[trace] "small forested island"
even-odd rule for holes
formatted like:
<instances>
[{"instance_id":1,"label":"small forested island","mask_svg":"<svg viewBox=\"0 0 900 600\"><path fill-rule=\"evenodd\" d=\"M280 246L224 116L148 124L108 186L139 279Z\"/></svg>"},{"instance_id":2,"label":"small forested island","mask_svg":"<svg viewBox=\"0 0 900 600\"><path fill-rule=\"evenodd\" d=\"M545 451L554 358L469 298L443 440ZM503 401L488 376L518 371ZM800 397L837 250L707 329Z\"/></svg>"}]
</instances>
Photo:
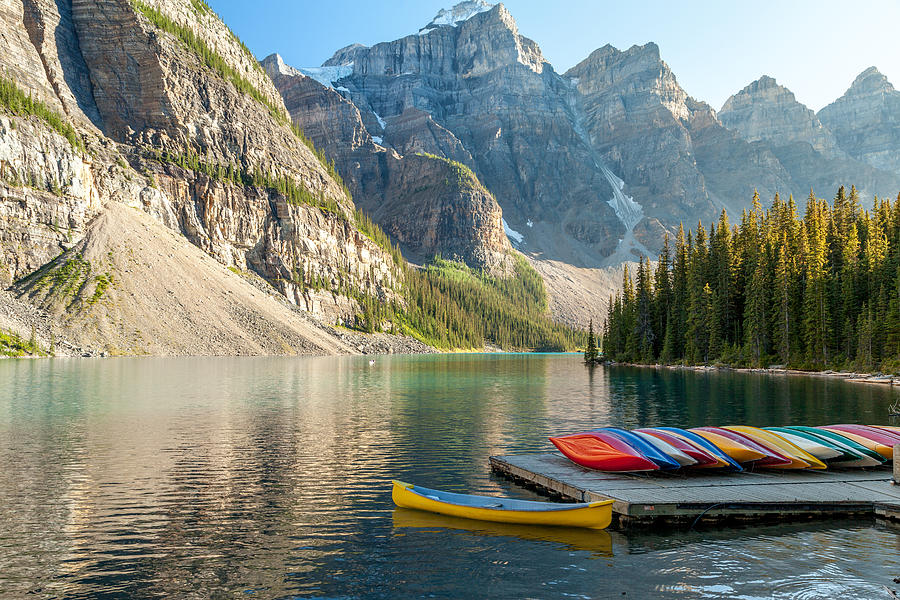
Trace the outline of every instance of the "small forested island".
<instances>
[{"instance_id":1,"label":"small forested island","mask_svg":"<svg viewBox=\"0 0 900 600\"><path fill-rule=\"evenodd\" d=\"M634 280L626 267L622 291L611 299L601 341L605 357L616 361L694 365L711 364L752 367L778 365L803 369L896 370L900 362L900 195L895 202L875 198L872 210L863 210L854 186L848 193L842 185L831 203L810 193L801 218L792 197L785 201L776 194L770 209L764 210L757 193L750 209L742 213L739 225L732 225L724 211L708 232L700 222L694 231L679 231L672 250L667 237L655 267L641 257Z\"/></svg>"}]
</instances>

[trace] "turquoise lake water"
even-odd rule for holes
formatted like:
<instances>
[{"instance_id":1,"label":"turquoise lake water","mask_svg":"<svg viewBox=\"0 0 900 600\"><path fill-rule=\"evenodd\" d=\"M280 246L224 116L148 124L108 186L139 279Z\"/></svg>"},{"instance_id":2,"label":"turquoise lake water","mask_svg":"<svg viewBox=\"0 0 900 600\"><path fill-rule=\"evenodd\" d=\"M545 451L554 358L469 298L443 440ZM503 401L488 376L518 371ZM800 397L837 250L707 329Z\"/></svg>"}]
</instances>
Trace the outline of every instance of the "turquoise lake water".
<instances>
[{"instance_id":1,"label":"turquoise lake water","mask_svg":"<svg viewBox=\"0 0 900 600\"><path fill-rule=\"evenodd\" d=\"M482 525L393 508L388 481L396 478L435 488L538 499L534 494L490 473L489 455L553 449L546 437L606 425L803 424L889 422L886 408L900 397L893 389L821 378L740 373L695 373L619 367L587 369L576 355L458 355L420 356L358 357L288 358L151 358L0 360L0 598L808 598L877 599L900 573L900 529L865 520L691 531L579 532Z\"/></svg>"}]
</instances>

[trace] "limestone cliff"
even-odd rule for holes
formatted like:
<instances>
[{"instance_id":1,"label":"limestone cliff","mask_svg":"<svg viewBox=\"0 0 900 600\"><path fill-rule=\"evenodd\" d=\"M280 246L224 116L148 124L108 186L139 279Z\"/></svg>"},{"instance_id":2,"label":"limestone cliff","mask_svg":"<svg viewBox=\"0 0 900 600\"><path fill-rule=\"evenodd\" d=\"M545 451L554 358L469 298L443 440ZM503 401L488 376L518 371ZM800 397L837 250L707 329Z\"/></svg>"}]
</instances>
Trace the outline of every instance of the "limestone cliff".
<instances>
[{"instance_id":1,"label":"limestone cliff","mask_svg":"<svg viewBox=\"0 0 900 600\"><path fill-rule=\"evenodd\" d=\"M769 145L779 161L789 173L796 192L812 189L824 195L851 181L856 186L865 201L875 196L893 196L900 187L900 178L895 174L854 158L843 150L831 130L822 123L812 110L796 100L793 93L770 77L763 76L727 100L718 114L722 122L749 142L761 142Z\"/></svg>"},{"instance_id":2,"label":"limestone cliff","mask_svg":"<svg viewBox=\"0 0 900 600\"><path fill-rule=\"evenodd\" d=\"M331 84L358 107L363 118L370 112L384 125L372 133L403 152L424 149L472 166L479 180L494 194L511 229L522 235L514 238L517 248L529 253L555 257L577 264L597 264L613 253L628 229L610 201L621 191L614 173L608 178L589 144L578 130L574 110L574 90L544 59L536 43L520 34L512 15L502 4L459 13L467 19L444 23L449 17L435 20L418 34L368 47L356 45L338 51L323 67L345 69Z\"/></svg>"},{"instance_id":3,"label":"limestone cliff","mask_svg":"<svg viewBox=\"0 0 900 600\"><path fill-rule=\"evenodd\" d=\"M900 175L900 92L873 66L860 73L846 93L834 102L820 110L817 116L833 133L840 147L853 157L874 167Z\"/></svg>"},{"instance_id":4,"label":"limestone cliff","mask_svg":"<svg viewBox=\"0 0 900 600\"><path fill-rule=\"evenodd\" d=\"M688 96L660 56L657 44L649 43L622 51L608 45L599 49L566 73L578 90L585 115L585 126L598 152L626 181L633 196L643 206L646 216L658 218L670 231L679 223L713 219L722 208L738 213L757 188L765 198L790 187L789 177L767 147L752 147L725 128L709 106ZM645 242L655 249L659 243L659 238Z\"/></svg>"},{"instance_id":5,"label":"limestone cliff","mask_svg":"<svg viewBox=\"0 0 900 600\"><path fill-rule=\"evenodd\" d=\"M471 164L472 158L456 138L421 111L409 109L397 117L389 117L380 133L390 141L370 136L357 107L334 90L284 63L278 55L271 55L261 62L281 93L293 120L335 164L349 186L358 205L386 230L412 260L423 261L437 254L497 273L505 273L510 265L510 244L503 231L501 210L493 197L464 165L425 154L434 153Z\"/></svg>"},{"instance_id":6,"label":"limestone cliff","mask_svg":"<svg viewBox=\"0 0 900 600\"><path fill-rule=\"evenodd\" d=\"M217 16L200 0L30 0L0 3L0 69L18 90L46 106L58 123L0 106L0 283L6 285L29 274L82 240L93 220L119 203L139 208L235 271L254 271L292 303L315 312L326 322L352 318L357 309L353 300L317 290L352 290L384 299L394 297L402 283L391 256L354 226L354 205L338 181L298 133L293 130L281 97L264 71ZM279 352L272 346L237 337L248 343L239 352ZM294 351L332 351L311 339L306 343L289 344ZM148 315L125 311L120 318L148 319ZM328 337L326 330L303 330L313 337ZM101 318L86 304L86 318ZM254 335L265 336L268 325L256 328ZM61 127L75 127L68 140ZM224 277L240 277L225 270ZM117 282L109 282L113 296Z\"/></svg>"},{"instance_id":7,"label":"limestone cliff","mask_svg":"<svg viewBox=\"0 0 900 600\"><path fill-rule=\"evenodd\" d=\"M816 151L829 158L846 156L838 147L831 131L823 125L813 111L797 101L793 93L785 87L778 84L774 78L764 75L727 99L718 114L724 126L736 131L746 140L751 142L763 140L778 146L787 146L799 141L808 144Z\"/></svg>"}]
</instances>

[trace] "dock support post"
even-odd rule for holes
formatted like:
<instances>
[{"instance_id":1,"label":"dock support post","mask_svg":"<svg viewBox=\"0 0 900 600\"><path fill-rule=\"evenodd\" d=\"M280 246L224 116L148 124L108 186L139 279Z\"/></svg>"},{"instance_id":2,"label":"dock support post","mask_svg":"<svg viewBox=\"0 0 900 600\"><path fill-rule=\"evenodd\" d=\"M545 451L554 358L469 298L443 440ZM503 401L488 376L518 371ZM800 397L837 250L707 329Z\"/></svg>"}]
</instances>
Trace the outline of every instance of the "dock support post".
<instances>
[{"instance_id":1,"label":"dock support post","mask_svg":"<svg viewBox=\"0 0 900 600\"><path fill-rule=\"evenodd\" d=\"M893 472L892 483L895 485L900 485L900 444L893 446Z\"/></svg>"}]
</instances>

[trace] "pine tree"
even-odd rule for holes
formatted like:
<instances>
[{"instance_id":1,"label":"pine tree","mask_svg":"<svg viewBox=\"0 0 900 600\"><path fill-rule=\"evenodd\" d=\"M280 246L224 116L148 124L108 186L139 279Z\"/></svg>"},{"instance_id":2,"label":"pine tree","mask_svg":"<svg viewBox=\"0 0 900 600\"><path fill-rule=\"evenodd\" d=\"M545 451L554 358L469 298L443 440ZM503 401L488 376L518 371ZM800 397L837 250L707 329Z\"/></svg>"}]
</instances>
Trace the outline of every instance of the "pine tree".
<instances>
[{"instance_id":1,"label":"pine tree","mask_svg":"<svg viewBox=\"0 0 900 600\"><path fill-rule=\"evenodd\" d=\"M667 329L669 316L671 311L672 297L672 286L670 268L671 259L670 254L668 233L664 235L663 247L659 255L657 266L654 277L653 290L653 311L654 317L653 328L656 335L656 344L653 353L658 356L662 350L663 338Z\"/></svg>"},{"instance_id":2,"label":"pine tree","mask_svg":"<svg viewBox=\"0 0 900 600\"><path fill-rule=\"evenodd\" d=\"M695 232L679 230L672 254L666 239L653 275L648 260L640 258L635 281L624 271L622 293L611 300L604 331L606 345L616 348L616 355L624 360L701 363L730 358L741 350L748 364L760 365L774 355L782 364L823 367L854 364L857 368L895 368L900 362L900 195L895 203L876 199L870 212L862 211L855 188L837 190L833 208L810 192L803 217L799 219L792 196L786 203L776 195L769 211L763 211L757 194L750 209L743 212L739 227L732 229L724 212L707 232L699 222Z\"/></svg>"},{"instance_id":3,"label":"pine tree","mask_svg":"<svg viewBox=\"0 0 900 600\"><path fill-rule=\"evenodd\" d=\"M811 194L807 207L807 212L805 217L807 237L807 254L804 258L806 281L803 304L803 319L807 352L810 360L815 366L826 366L829 361L828 341L830 330L827 298L826 247L826 233L822 203Z\"/></svg>"},{"instance_id":4,"label":"pine tree","mask_svg":"<svg viewBox=\"0 0 900 600\"><path fill-rule=\"evenodd\" d=\"M745 346L750 363L754 366L759 367L761 363L761 358L766 353L767 335L766 329L768 320L766 312L768 300L765 270L763 261L758 261L753 273L747 294L744 329L745 333Z\"/></svg>"},{"instance_id":5,"label":"pine tree","mask_svg":"<svg viewBox=\"0 0 900 600\"><path fill-rule=\"evenodd\" d=\"M683 226L680 226L676 239L675 256L672 272L672 307L671 314L668 320L667 333L671 329L671 347L666 361L681 360L685 355L684 346L687 333L687 322L689 295L688 288L688 247L684 232Z\"/></svg>"},{"instance_id":6,"label":"pine tree","mask_svg":"<svg viewBox=\"0 0 900 600\"><path fill-rule=\"evenodd\" d=\"M793 331L791 300L793 269L788 257L788 253L786 236L783 235L781 244L778 250L778 258L775 269L774 301L773 305L774 321L773 333L776 351L781 363L786 365L791 362L791 338Z\"/></svg>"},{"instance_id":7,"label":"pine tree","mask_svg":"<svg viewBox=\"0 0 900 600\"><path fill-rule=\"evenodd\" d=\"M652 301L652 292L649 269L649 260L645 265L644 258L640 256L638 268L636 296L636 325L635 332L638 344L638 359L642 362L652 362L655 357L654 349L655 337L653 326Z\"/></svg>"},{"instance_id":8,"label":"pine tree","mask_svg":"<svg viewBox=\"0 0 900 600\"><path fill-rule=\"evenodd\" d=\"M598 357L598 353L593 326L593 321L591 318L589 322L589 327L587 345L584 355L584 362L591 363Z\"/></svg>"}]
</instances>

